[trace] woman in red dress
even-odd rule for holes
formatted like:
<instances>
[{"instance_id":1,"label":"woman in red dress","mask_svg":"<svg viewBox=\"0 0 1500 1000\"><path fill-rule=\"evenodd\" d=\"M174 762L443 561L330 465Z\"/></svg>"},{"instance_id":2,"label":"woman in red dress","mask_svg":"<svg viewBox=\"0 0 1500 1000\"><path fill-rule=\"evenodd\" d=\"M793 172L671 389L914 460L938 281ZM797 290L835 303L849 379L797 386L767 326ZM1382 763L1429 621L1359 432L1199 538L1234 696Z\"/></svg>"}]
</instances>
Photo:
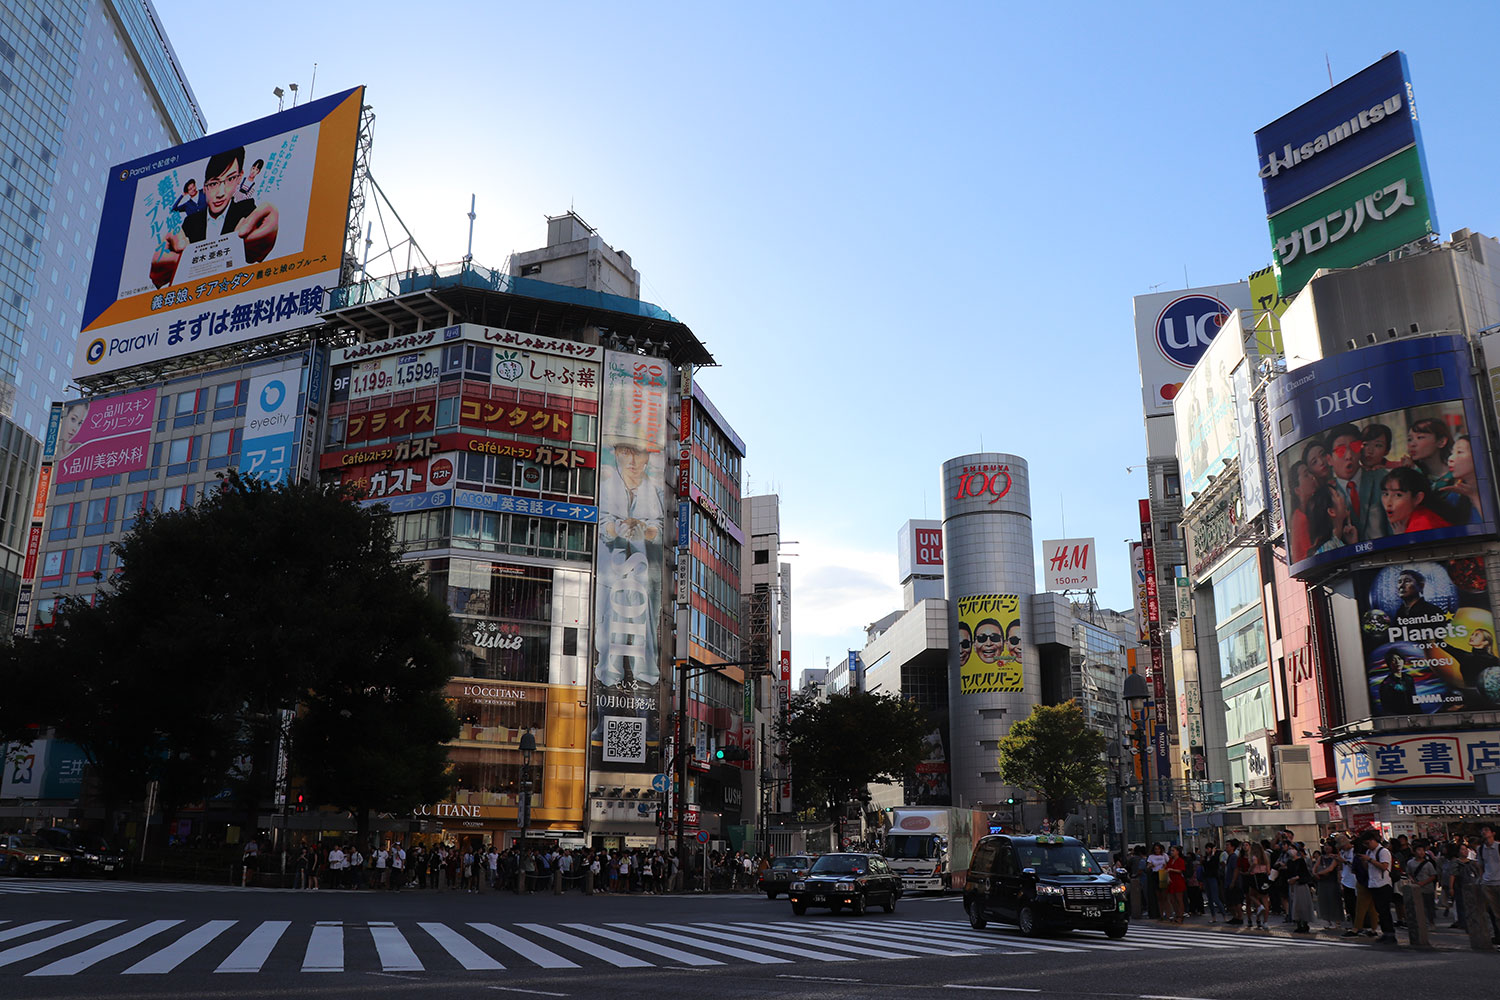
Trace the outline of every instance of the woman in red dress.
<instances>
[{"instance_id":1,"label":"woman in red dress","mask_svg":"<svg viewBox=\"0 0 1500 1000\"><path fill-rule=\"evenodd\" d=\"M1163 870L1167 877L1166 896L1167 905L1165 909L1168 921L1183 923L1185 911L1184 904L1186 862L1180 846L1174 844L1169 850L1168 860Z\"/></svg>"}]
</instances>

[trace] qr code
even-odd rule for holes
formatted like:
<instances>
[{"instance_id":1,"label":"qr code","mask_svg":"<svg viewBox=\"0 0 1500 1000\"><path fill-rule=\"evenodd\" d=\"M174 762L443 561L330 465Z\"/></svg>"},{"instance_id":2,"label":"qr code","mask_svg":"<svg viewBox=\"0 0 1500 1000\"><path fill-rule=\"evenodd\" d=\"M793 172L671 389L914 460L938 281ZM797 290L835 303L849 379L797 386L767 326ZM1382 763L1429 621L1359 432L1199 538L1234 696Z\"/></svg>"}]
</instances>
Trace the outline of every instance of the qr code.
<instances>
[{"instance_id":1,"label":"qr code","mask_svg":"<svg viewBox=\"0 0 1500 1000\"><path fill-rule=\"evenodd\" d=\"M644 763L646 758L645 719L632 717L604 717L604 725L603 760L607 762L625 762Z\"/></svg>"}]
</instances>

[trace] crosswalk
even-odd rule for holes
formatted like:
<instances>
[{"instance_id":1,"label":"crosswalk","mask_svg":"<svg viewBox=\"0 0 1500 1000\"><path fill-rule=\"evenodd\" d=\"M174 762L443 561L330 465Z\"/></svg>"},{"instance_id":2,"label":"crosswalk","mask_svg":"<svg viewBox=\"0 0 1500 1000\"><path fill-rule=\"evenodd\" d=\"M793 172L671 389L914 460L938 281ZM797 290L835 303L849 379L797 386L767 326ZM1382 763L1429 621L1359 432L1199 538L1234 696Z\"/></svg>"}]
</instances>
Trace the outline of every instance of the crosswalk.
<instances>
[{"instance_id":1,"label":"crosswalk","mask_svg":"<svg viewBox=\"0 0 1500 1000\"><path fill-rule=\"evenodd\" d=\"M1093 932L1030 940L1008 930L973 931L965 921L925 921L876 916L753 921L729 920L662 922L575 921L498 923L492 922L179 919L0 920L0 976L163 975L172 973L275 974L370 972L401 973L557 969L701 968L734 965L785 965L808 961L828 963L990 954L1023 955L1125 951L1245 951L1361 947L1341 941L1270 939L1253 935L1135 925L1126 940L1113 941Z\"/></svg>"},{"instance_id":2,"label":"crosswalk","mask_svg":"<svg viewBox=\"0 0 1500 1000\"><path fill-rule=\"evenodd\" d=\"M65 879L35 879L9 878L0 880L0 895L77 895L131 893L217 893L224 892L247 893L285 893L299 890L272 888L243 888L237 885L217 884L117 881L113 880Z\"/></svg>"}]
</instances>

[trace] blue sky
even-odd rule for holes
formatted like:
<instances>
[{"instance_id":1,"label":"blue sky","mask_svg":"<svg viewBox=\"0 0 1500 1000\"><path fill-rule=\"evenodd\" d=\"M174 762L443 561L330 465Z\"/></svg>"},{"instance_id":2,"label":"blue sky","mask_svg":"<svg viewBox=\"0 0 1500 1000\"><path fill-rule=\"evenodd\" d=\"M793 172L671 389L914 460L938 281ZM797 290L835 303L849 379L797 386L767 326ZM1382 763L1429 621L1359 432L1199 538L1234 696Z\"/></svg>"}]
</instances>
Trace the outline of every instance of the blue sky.
<instances>
[{"instance_id":1,"label":"blue sky","mask_svg":"<svg viewBox=\"0 0 1500 1000\"><path fill-rule=\"evenodd\" d=\"M1028 458L1036 539L1094 535L1100 544L1100 603L1122 609L1131 603L1125 541L1138 532L1134 500L1144 495L1143 440L1130 297L1153 290L1237 280L1271 261L1252 132L1311 97L1342 79L1400 47L1411 63L1440 227L1499 234L1493 73L1484 60L1500 30L1500 4L1270 3L1235 5L806 4L362 3L356 7L266 0L233 16L176 0L156 3L213 130L274 112L273 87L294 82L321 95L365 83L377 117L371 171L434 262L464 256L471 191L478 196L474 259L492 266L545 242L544 217L573 208L641 269L646 296L691 326L721 363L701 383L747 442L749 488L781 493L785 538L794 539L794 664L799 671L862 645L863 626L898 606L895 530L907 517L941 517L939 467L947 457L987 448Z\"/></svg>"}]
</instances>

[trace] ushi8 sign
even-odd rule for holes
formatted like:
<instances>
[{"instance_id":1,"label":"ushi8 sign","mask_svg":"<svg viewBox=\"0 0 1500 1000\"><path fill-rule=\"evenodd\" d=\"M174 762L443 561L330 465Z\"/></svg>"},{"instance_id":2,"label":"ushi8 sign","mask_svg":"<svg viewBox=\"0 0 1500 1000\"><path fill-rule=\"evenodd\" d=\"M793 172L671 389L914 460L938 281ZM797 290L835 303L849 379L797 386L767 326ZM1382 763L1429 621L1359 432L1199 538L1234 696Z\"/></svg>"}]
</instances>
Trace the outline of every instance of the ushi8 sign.
<instances>
[{"instance_id":1,"label":"ushi8 sign","mask_svg":"<svg viewBox=\"0 0 1500 1000\"><path fill-rule=\"evenodd\" d=\"M357 88L110 168L73 372L77 379L276 334L316 322L325 306L327 290L337 286L343 251L363 90Z\"/></svg>"},{"instance_id":2,"label":"ushi8 sign","mask_svg":"<svg viewBox=\"0 0 1500 1000\"><path fill-rule=\"evenodd\" d=\"M978 595L958 600L958 643L961 694L1023 691L1022 634L1018 594Z\"/></svg>"}]
</instances>

